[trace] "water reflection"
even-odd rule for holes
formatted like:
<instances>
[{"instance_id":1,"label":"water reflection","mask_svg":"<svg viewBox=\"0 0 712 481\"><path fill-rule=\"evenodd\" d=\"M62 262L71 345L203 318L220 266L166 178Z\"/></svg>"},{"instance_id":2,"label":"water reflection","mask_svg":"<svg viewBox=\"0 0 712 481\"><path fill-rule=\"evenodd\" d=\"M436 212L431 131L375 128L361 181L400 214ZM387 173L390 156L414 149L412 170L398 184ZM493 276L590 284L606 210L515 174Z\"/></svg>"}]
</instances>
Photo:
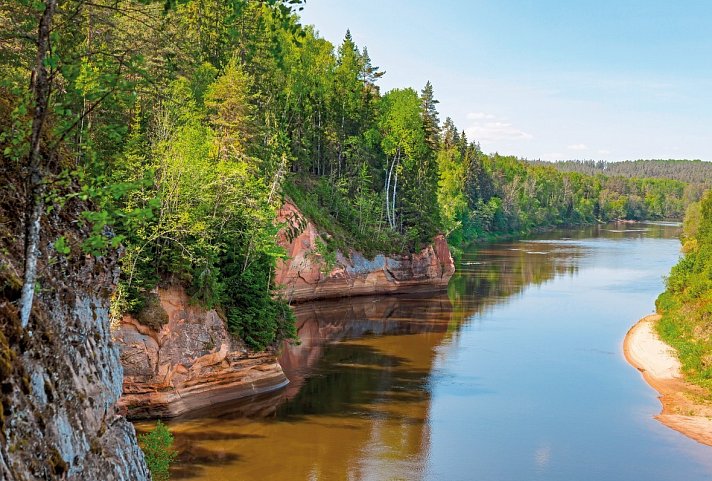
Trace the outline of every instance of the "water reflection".
<instances>
[{"instance_id":1,"label":"water reflection","mask_svg":"<svg viewBox=\"0 0 712 481\"><path fill-rule=\"evenodd\" d=\"M588 304L630 305L621 322L629 323L660 289L660 277L675 260L677 227L665 224L620 224L548 233L529 240L480 245L465 251L448 291L430 296L398 296L346 299L301 305L296 308L301 345L287 347L280 358L291 384L282 391L210 409L170 423L181 456L173 474L176 479L347 480L424 479L598 479L581 470L581 458L561 423L576 419L573 425L581 437L594 436L596 445L588 448L612 459L640 441L641 430L632 425L630 411L640 410L641 396L654 413L656 400L614 354L625 324L614 328L603 310L589 317L579 315L579 308L593 313ZM676 436L673 441L656 439L647 451L625 454L640 464L645 454L683 445ZM596 394L603 386L612 389L621 378L632 387L624 399ZM677 462L667 461L676 470L690 461L687 454L677 453ZM628 470L616 468L622 477L606 475L606 479L635 479ZM575 417L583 409L599 411L602 417ZM611 430L623 438L625 449L611 440ZM662 468L651 479L670 479ZM693 480L699 466L687 473ZM573 322L571 316L582 317L582 322ZM626 269L620 259L632 262Z\"/></svg>"},{"instance_id":2,"label":"water reflection","mask_svg":"<svg viewBox=\"0 0 712 481\"><path fill-rule=\"evenodd\" d=\"M389 479L384 473L424 472L428 435L427 412L430 395L428 380L436 348L447 334L453 308L445 292L427 297L396 296L352 299L347 302L331 301L298 306L296 310L301 344L287 347L280 360L291 382L289 386L278 393L211 408L171 422L180 454L173 476L177 479L358 479Z\"/></svg>"},{"instance_id":3,"label":"water reflection","mask_svg":"<svg viewBox=\"0 0 712 481\"><path fill-rule=\"evenodd\" d=\"M452 305L445 292L429 296L425 295L412 297L402 296L361 297L348 300L331 300L297 305L295 309L300 345L287 345L280 357L280 363L291 382L287 389L288 395L299 390L304 380L323 356L325 346L336 341L361 338L368 336L401 335L424 333L442 333L447 330L452 310Z\"/></svg>"}]
</instances>

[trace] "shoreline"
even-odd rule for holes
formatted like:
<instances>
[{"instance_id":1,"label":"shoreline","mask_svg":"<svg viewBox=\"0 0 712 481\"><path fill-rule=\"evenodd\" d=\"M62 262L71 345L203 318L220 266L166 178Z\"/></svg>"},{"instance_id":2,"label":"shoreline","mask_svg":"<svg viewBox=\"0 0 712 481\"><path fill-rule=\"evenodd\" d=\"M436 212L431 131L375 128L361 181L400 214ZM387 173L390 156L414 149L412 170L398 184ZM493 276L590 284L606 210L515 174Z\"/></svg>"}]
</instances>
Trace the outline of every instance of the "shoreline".
<instances>
[{"instance_id":1,"label":"shoreline","mask_svg":"<svg viewBox=\"0 0 712 481\"><path fill-rule=\"evenodd\" d=\"M682 375L679 362L672 347L660 340L654 329L654 323L661 318L659 314L652 314L641 319L627 332L623 345L624 355L628 363L640 371L645 381L660 394L658 398L662 405L662 411L655 418L666 426L681 433L702 444L712 446L712 405L703 403L699 399L703 392L701 388L685 381Z\"/></svg>"}]
</instances>

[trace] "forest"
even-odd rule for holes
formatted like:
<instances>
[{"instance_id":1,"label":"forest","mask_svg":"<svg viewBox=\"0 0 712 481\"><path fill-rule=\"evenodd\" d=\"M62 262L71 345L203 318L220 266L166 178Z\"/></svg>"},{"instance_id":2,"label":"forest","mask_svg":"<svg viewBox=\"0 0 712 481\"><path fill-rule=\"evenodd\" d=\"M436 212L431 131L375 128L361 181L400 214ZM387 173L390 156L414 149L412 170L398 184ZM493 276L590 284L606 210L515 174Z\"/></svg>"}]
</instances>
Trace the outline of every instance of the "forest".
<instances>
[{"instance_id":1,"label":"forest","mask_svg":"<svg viewBox=\"0 0 712 481\"><path fill-rule=\"evenodd\" d=\"M708 187L712 184L712 164L699 160L679 160L672 159L664 160L660 159L656 160L640 160L616 162L611 162L587 160L572 160L549 163L541 161L529 161L538 165L547 164L552 165L563 172L577 172L589 175L604 174L610 176L616 176L646 178L665 178L678 180L692 184L701 184Z\"/></svg>"},{"instance_id":2,"label":"forest","mask_svg":"<svg viewBox=\"0 0 712 481\"><path fill-rule=\"evenodd\" d=\"M438 192L444 226L453 244L504 235L518 235L553 226L578 225L622 219L634 220L655 219L682 219L687 204L698 199L703 191L698 185L672 179L611 176L601 174L591 175L574 172L563 172L550 163L532 163L515 157L496 154L483 154L477 143L467 142L464 133L458 134L449 118L444 125L442 142L438 155L440 175Z\"/></svg>"},{"instance_id":3,"label":"forest","mask_svg":"<svg viewBox=\"0 0 712 481\"><path fill-rule=\"evenodd\" d=\"M712 394L712 342L710 342L710 325L712 325L712 191L708 191L700 202L693 203L688 207L684 222L682 239L684 256L672 269L666 281L666 291L657 298L656 307L662 317L657 326L659 333L663 339L677 350L685 374L688 379L706 389L708 396Z\"/></svg>"},{"instance_id":4,"label":"forest","mask_svg":"<svg viewBox=\"0 0 712 481\"><path fill-rule=\"evenodd\" d=\"M527 162L515 157L485 153L449 119L440 121L435 87L430 83L382 92L377 82L386 73L374 64L365 46L356 45L349 31L337 46L300 22L298 0L191 0L160 2L129 0L47 0L43 2L24 0L1 3L0 74L0 146L4 174L22 176L26 259L21 302L25 324L34 289L42 278L35 268L39 243L51 243L58 259L121 250L119 286L113 298L112 314L139 313L157 303L151 289L160 284L184 284L196 302L222 308L231 330L257 350L294 335L292 311L279 297L273 274L275 262L286 254L277 243L276 211L287 197L328 235L327 250L400 253L415 252L443 231L452 245L551 227L624 219L681 219L687 205L699 199L707 171L695 163L673 168L675 175L663 175L657 170L581 164L580 168ZM76 198L91 205L81 215L90 234L83 238L68 236L43 238L42 221L49 214L61 216Z\"/></svg>"}]
</instances>

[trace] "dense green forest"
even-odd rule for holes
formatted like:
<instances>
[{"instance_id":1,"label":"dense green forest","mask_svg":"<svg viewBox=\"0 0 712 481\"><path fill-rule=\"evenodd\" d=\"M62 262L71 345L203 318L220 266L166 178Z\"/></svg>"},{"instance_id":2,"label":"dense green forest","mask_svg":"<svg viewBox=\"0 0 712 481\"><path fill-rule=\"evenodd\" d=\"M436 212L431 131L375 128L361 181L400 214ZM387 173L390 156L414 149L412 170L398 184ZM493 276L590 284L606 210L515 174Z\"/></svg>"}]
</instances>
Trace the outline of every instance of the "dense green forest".
<instances>
[{"instance_id":1,"label":"dense green forest","mask_svg":"<svg viewBox=\"0 0 712 481\"><path fill-rule=\"evenodd\" d=\"M415 252L440 232L447 233L452 244L554 226L620 219L681 218L685 205L700 195L681 180L613 177L561 171L550 165L533 165L512 157L486 154L448 119L440 123L434 86L428 83L418 90L408 87L382 92L377 84L384 72L372 63L367 48L356 45L349 31L337 47L319 36L313 27L300 25L297 0L188 0L161 2L130 0L19 0L0 4L3 36L0 40L0 147L4 168L20 172L24 178L26 263L22 301L24 324L40 274L34 269L39 242L51 243L58 257L105 254L110 249L121 249L121 275L114 301L114 313L138 312L157 301L149 292L158 284L183 283L197 302L223 308L231 329L257 349L294 334L291 310L279 297L272 277L276 260L285 254L276 243L276 211L287 196L328 235L328 250L356 248L366 252ZM42 238L42 217L51 211L61 213L73 197L88 201L95 207L81 216L93 233L87 238Z\"/></svg>"},{"instance_id":2,"label":"dense green forest","mask_svg":"<svg viewBox=\"0 0 712 481\"><path fill-rule=\"evenodd\" d=\"M712 395L712 339L709 334L712 324L712 189L705 194L702 200L689 206L685 217L682 240L684 256L672 270L666 281L666 291L657 299L657 309L663 315L657 326L661 337L677 350L685 375L692 381L706 388Z\"/></svg>"},{"instance_id":3,"label":"dense green forest","mask_svg":"<svg viewBox=\"0 0 712 481\"><path fill-rule=\"evenodd\" d=\"M620 219L640 220L647 219L681 219L687 204L699 198L701 192L684 182L670 179L610 177L600 174L593 176L576 172L562 172L550 163L530 163L512 156L484 155L476 143L468 143L463 133L458 134L450 120L445 121L441 146L438 156L440 173L439 200L443 217L443 222L451 240L455 243L505 234L520 234L544 227L583 224Z\"/></svg>"}]
</instances>

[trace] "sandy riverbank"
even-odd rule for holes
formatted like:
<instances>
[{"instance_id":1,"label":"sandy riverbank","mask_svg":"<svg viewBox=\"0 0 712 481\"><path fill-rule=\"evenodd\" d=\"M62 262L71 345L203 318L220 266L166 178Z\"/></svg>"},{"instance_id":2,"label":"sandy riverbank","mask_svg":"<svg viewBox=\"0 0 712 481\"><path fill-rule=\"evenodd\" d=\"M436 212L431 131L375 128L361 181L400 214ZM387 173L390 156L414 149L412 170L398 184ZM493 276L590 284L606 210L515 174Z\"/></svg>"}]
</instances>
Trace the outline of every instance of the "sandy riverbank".
<instances>
[{"instance_id":1,"label":"sandy riverbank","mask_svg":"<svg viewBox=\"0 0 712 481\"><path fill-rule=\"evenodd\" d=\"M659 318L658 314L646 316L630 329L624 340L624 353L627 361L639 370L648 384L658 391L663 410L656 418L665 425L701 443L712 446L712 405L700 402L701 388L684 381L681 373L680 364L671 347L660 340L654 329L654 324Z\"/></svg>"}]
</instances>

